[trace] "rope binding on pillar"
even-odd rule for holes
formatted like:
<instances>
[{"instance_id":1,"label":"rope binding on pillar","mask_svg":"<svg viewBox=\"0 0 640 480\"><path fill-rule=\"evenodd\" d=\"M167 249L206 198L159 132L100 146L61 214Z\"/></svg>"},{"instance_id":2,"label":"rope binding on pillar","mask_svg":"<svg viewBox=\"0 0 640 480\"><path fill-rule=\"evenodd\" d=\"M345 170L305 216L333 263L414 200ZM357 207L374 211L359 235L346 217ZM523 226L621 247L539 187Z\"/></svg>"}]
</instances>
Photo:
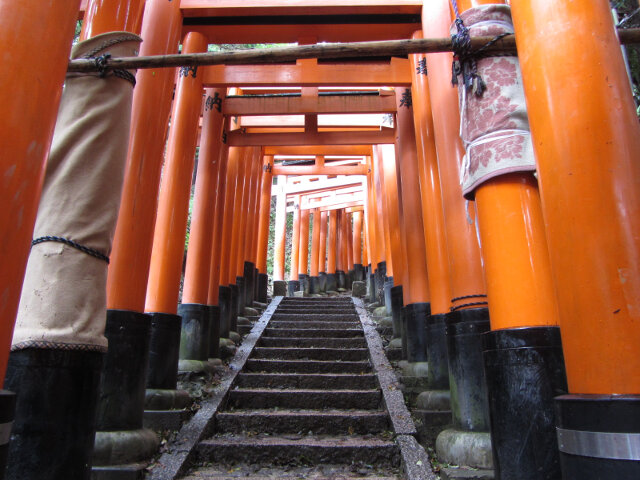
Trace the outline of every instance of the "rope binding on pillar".
<instances>
[{"instance_id":1,"label":"rope binding on pillar","mask_svg":"<svg viewBox=\"0 0 640 480\"><path fill-rule=\"evenodd\" d=\"M110 262L109 257L98 251L80 244L72 240L66 238L54 236L44 236L32 240L31 245L34 246L46 242L55 242L64 244L96 258L100 260L105 261L108 265Z\"/></svg>"}]
</instances>

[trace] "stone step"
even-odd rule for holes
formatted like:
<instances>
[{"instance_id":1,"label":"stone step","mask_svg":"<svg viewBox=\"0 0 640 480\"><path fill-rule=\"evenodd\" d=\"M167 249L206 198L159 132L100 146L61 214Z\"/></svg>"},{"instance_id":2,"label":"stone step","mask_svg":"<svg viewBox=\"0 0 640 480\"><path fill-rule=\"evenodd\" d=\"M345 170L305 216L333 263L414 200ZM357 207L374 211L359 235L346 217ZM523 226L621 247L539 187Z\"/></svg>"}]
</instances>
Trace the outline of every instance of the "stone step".
<instances>
[{"instance_id":1,"label":"stone step","mask_svg":"<svg viewBox=\"0 0 640 480\"><path fill-rule=\"evenodd\" d=\"M235 385L242 388L267 388L330 389L370 389L377 388L378 384L376 376L372 373L366 374L307 374L299 373L295 374L283 373L271 373L267 374L255 373L241 373L237 376Z\"/></svg>"},{"instance_id":2,"label":"stone step","mask_svg":"<svg viewBox=\"0 0 640 480\"><path fill-rule=\"evenodd\" d=\"M332 305L333 304L353 304L352 298L348 297L317 298L309 297L302 298L286 297L281 300L280 305L295 304L301 304L308 303Z\"/></svg>"},{"instance_id":3,"label":"stone step","mask_svg":"<svg viewBox=\"0 0 640 480\"><path fill-rule=\"evenodd\" d=\"M305 360L284 360L262 359L248 359L245 367L247 371L254 372L305 373L370 373L372 369L369 361L345 361L341 362L331 361Z\"/></svg>"},{"instance_id":4,"label":"stone step","mask_svg":"<svg viewBox=\"0 0 640 480\"><path fill-rule=\"evenodd\" d=\"M361 476L356 473L352 473L346 470L337 474L331 473L327 476L320 473L310 475L301 470L305 467L289 468L285 473L272 476L272 468L268 468L269 472L265 475L259 475L251 473L256 466L247 467L247 472L242 472L238 475L234 475L237 471L238 466L231 469L234 474L224 473L212 473L212 469L204 468L196 470L196 472L186 477L182 477L182 480L236 480L240 478L252 480L274 480L274 478L285 479L294 479L298 480L302 478L309 480L334 480L338 479L343 480L398 480L405 477L393 476L382 476L378 475L372 476Z\"/></svg>"},{"instance_id":5,"label":"stone step","mask_svg":"<svg viewBox=\"0 0 640 480\"><path fill-rule=\"evenodd\" d=\"M301 321L332 322L359 321L359 317L355 314L316 313L303 315L295 313L280 313L276 311L271 318L272 321Z\"/></svg>"},{"instance_id":6,"label":"stone step","mask_svg":"<svg viewBox=\"0 0 640 480\"><path fill-rule=\"evenodd\" d=\"M306 434L310 432L314 434L366 434L379 433L389 429L388 415L382 411L352 410L347 411L337 410L264 410L260 409L218 413L216 417L216 431L223 433L264 432L272 434L301 432Z\"/></svg>"},{"instance_id":7,"label":"stone step","mask_svg":"<svg viewBox=\"0 0 640 480\"><path fill-rule=\"evenodd\" d=\"M230 391L227 406L237 408L296 408L319 409L328 408L351 409L376 409L380 407L381 394L380 390L336 390L296 389L281 390L275 389L255 389L235 389Z\"/></svg>"},{"instance_id":8,"label":"stone step","mask_svg":"<svg viewBox=\"0 0 640 480\"><path fill-rule=\"evenodd\" d=\"M197 448L197 461L202 462L248 462L254 464L272 464L279 465L292 463L329 464L333 463L348 464L360 464L397 466L400 461L398 448L394 442L385 439L361 436L333 437L290 435L279 436L261 435L250 436L238 435L221 435L200 442Z\"/></svg>"},{"instance_id":9,"label":"stone step","mask_svg":"<svg viewBox=\"0 0 640 480\"><path fill-rule=\"evenodd\" d=\"M340 338L346 338L363 337L363 332L362 328L332 329L328 329L324 328L320 329L306 328L294 329L272 328L265 328L263 335L271 338L280 337L286 337L315 338L319 337Z\"/></svg>"},{"instance_id":10,"label":"stone step","mask_svg":"<svg viewBox=\"0 0 640 480\"><path fill-rule=\"evenodd\" d=\"M253 349L252 358L261 359L259 358L270 359L284 359L286 360L297 359L344 361L354 361L363 360L368 358L368 348L297 348L257 347Z\"/></svg>"},{"instance_id":11,"label":"stone step","mask_svg":"<svg viewBox=\"0 0 640 480\"><path fill-rule=\"evenodd\" d=\"M307 328L312 329L327 329L331 330L340 329L354 329L361 328L360 322L353 321L349 322L339 322L317 321L310 321L306 320L298 321L279 321L271 320L268 325L269 328L298 329L303 329Z\"/></svg>"},{"instance_id":12,"label":"stone step","mask_svg":"<svg viewBox=\"0 0 640 480\"><path fill-rule=\"evenodd\" d=\"M257 344L262 347L306 347L317 348L321 347L328 348L365 348L367 345L364 337L338 338L334 338L329 336L323 337L305 337L301 336L281 337L271 337L263 335Z\"/></svg>"}]
</instances>

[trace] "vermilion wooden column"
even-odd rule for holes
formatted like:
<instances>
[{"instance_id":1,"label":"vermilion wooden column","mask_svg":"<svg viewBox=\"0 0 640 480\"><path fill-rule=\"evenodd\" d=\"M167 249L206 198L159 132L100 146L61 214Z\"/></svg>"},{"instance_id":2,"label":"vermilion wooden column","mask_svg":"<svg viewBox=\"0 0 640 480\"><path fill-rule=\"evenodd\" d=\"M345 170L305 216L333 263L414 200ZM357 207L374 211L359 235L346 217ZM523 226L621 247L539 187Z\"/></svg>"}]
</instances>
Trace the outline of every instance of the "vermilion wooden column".
<instances>
[{"instance_id":1,"label":"vermilion wooden column","mask_svg":"<svg viewBox=\"0 0 640 480\"><path fill-rule=\"evenodd\" d=\"M321 214L318 208L313 210L312 244L311 255L310 276L313 278L318 277L319 271L320 238L321 224Z\"/></svg>"},{"instance_id":2,"label":"vermilion wooden column","mask_svg":"<svg viewBox=\"0 0 640 480\"><path fill-rule=\"evenodd\" d=\"M292 237L290 275L290 280L298 281L298 278L300 244L300 219L301 215L300 208L300 196L296 196L294 199L293 226Z\"/></svg>"},{"instance_id":3,"label":"vermilion wooden column","mask_svg":"<svg viewBox=\"0 0 640 480\"><path fill-rule=\"evenodd\" d=\"M287 204L285 188L286 184L286 176L278 176L277 183L278 191L276 201L275 235L274 256L274 281L284 281L285 267L285 252L286 230L286 204Z\"/></svg>"},{"instance_id":4,"label":"vermilion wooden column","mask_svg":"<svg viewBox=\"0 0 640 480\"><path fill-rule=\"evenodd\" d=\"M240 273L243 262L242 258L244 253L241 237L245 235L244 226L246 222L246 210L248 197L248 193L250 188L250 173L249 169L251 158L251 147L243 147L242 149L237 176L238 176L233 204L232 231L230 250L229 284L236 284L237 277Z\"/></svg>"},{"instance_id":5,"label":"vermilion wooden column","mask_svg":"<svg viewBox=\"0 0 640 480\"><path fill-rule=\"evenodd\" d=\"M350 273L354 270L354 263L353 232L353 217L351 213L347 213L346 218L347 218L346 227L346 231L347 239L346 237L347 247L347 268Z\"/></svg>"},{"instance_id":6,"label":"vermilion wooden column","mask_svg":"<svg viewBox=\"0 0 640 480\"><path fill-rule=\"evenodd\" d=\"M353 256L354 268L356 269L358 280L362 279L361 271L363 264L363 256L362 254L363 250L362 246L363 242L362 233L362 223L363 211L357 211L353 213Z\"/></svg>"},{"instance_id":7,"label":"vermilion wooden column","mask_svg":"<svg viewBox=\"0 0 640 480\"><path fill-rule=\"evenodd\" d=\"M327 279L326 290L334 290L337 288L336 265L336 261L337 257L336 253L337 247L337 211L332 209L329 213L329 222L327 254Z\"/></svg>"},{"instance_id":8,"label":"vermilion wooden column","mask_svg":"<svg viewBox=\"0 0 640 480\"><path fill-rule=\"evenodd\" d=\"M167 127L175 78L175 69L142 69L137 72L132 108L130 139L120 207L107 278L107 308L117 310L144 311L155 222L158 203L158 195ZM158 55L176 52L180 38L182 23L182 17L178 3L161 0L148 0L146 6L142 26L140 55Z\"/></svg>"},{"instance_id":9,"label":"vermilion wooden column","mask_svg":"<svg viewBox=\"0 0 640 480\"><path fill-rule=\"evenodd\" d=\"M394 277L393 258L391 248L389 221L386 205L385 198L384 172L381 168L379 150L377 146L373 149L372 162L372 169L374 174L375 190L375 197L376 209L378 214L377 223L379 227L379 233L384 239L384 250L383 254L384 268L384 275L390 277Z\"/></svg>"},{"instance_id":10,"label":"vermilion wooden column","mask_svg":"<svg viewBox=\"0 0 640 480\"><path fill-rule=\"evenodd\" d=\"M375 232L375 221L373 217L376 215L374 204L374 196L372 192L372 178L373 176L370 172L367 176L366 182L365 219L365 224L367 231L367 241L369 262L371 266L371 275L376 268L377 254Z\"/></svg>"},{"instance_id":11,"label":"vermilion wooden column","mask_svg":"<svg viewBox=\"0 0 640 480\"><path fill-rule=\"evenodd\" d=\"M80 41L97 36L97 35L114 31L125 31L135 33L140 33L142 17L145 5L145 0L89 0L86 7L84 19L80 36Z\"/></svg>"},{"instance_id":12,"label":"vermilion wooden column","mask_svg":"<svg viewBox=\"0 0 640 480\"><path fill-rule=\"evenodd\" d=\"M259 225L258 234L257 261L257 268L261 274L267 274L267 259L268 247L269 229L271 205L271 195L273 179L271 171L273 164L273 156L266 155L264 159L263 167L264 171L262 177L260 196Z\"/></svg>"},{"instance_id":13,"label":"vermilion wooden column","mask_svg":"<svg viewBox=\"0 0 640 480\"><path fill-rule=\"evenodd\" d=\"M217 188L222 138L223 117L221 111L221 105L214 103L214 99L221 100L226 92L222 89L205 89L205 103L203 117L200 146L189 241L183 287L182 303L188 303L207 304L209 290L208 285L210 272L213 238L213 225L217 199Z\"/></svg>"},{"instance_id":14,"label":"vermilion wooden column","mask_svg":"<svg viewBox=\"0 0 640 480\"><path fill-rule=\"evenodd\" d=\"M571 396L557 400L559 438L566 440L571 435L582 441L584 429L592 433L593 442L627 442L631 439L616 432L640 433L636 425L628 421L640 411L640 357L636 354L640 334L640 274L638 268L640 243L640 130L620 48L610 16L609 2L599 0L579 5L536 0L529 2L512 1L514 23L540 182L540 188L553 274L557 291L564 353ZM577 455L561 442L563 479L640 476L640 462L617 459L603 451L581 450Z\"/></svg>"},{"instance_id":15,"label":"vermilion wooden column","mask_svg":"<svg viewBox=\"0 0 640 480\"><path fill-rule=\"evenodd\" d=\"M0 243L3 253L0 257L0 296L5 299L0 304L0 380L4 380L14 324L19 302L42 185L46 160L53 133L80 1L45 4L31 0L17 2L2 0L0 4L0 46L3 52L3 66L11 73L0 76L0 172L3 195L0 201ZM31 16L36 10L39 15ZM38 64L36 69L31 62Z\"/></svg>"},{"instance_id":16,"label":"vermilion wooden column","mask_svg":"<svg viewBox=\"0 0 640 480\"><path fill-rule=\"evenodd\" d=\"M299 242L300 248L299 258L298 275L308 275L308 265L309 243L309 228L310 220L309 209L301 210L300 217L300 238Z\"/></svg>"},{"instance_id":17,"label":"vermilion wooden column","mask_svg":"<svg viewBox=\"0 0 640 480\"><path fill-rule=\"evenodd\" d=\"M452 54L448 53L426 54L426 62L429 75L429 86L440 177L449 259L451 294L451 306L457 309L477 307L479 302L486 302L486 291L479 247L475 229L475 210L463 198L460 183L459 170L464 152L459 135L459 124L460 120L457 90L451 87L451 74ZM448 37L451 20L447 1L424 2L422 20L423 30L434 36Z\"/></svg>"},{"instance_id":18,"label":"vermilion wooden column","mask_svg":"<svg viewBox=\"0 0 640 480\"><path fill-rule=\"evenodd\" d=\"M172 116L172 127L167 148L167 156L162 183L153 245L145 310L151 312L177 313L178 296L184 249L184 242L187 224L188 208L196 143L197 127L202 101L202 76L194 76L189 71L185 77L183 73L179 78ZM207 51L207 38L200 34L191 32L184 39L184 51L192 53Z\"/></svg>"},{"instance_id":19,"label":"vermilion wooden column","mask_svg":"<svg viewBox=\"0 0 640 480\"><path fill-rule=\"evenodd\" d=\"M212 235L212 246L211 261L209 270L208 305L218 305L219 301L220 273L222 258L222 236L224 224L224 216L226 196L226 183L229 148L224 142L223 135L227 128L228 120L223 120L221 136L222 143L219 154L219 160L218 177L216 181L215 192L216 199Z\"/></svg>"},{"instance_id":20,"label":"vermilion wooden column","mask_svg":"<svg viewBox=\"0 0 640 480\"><path fill-rule=\"evenodd\" d=\"M326 264L327 266L327 233L328 225L327 212L323 211L319 213L320 219L320 234L318 254L318 268L320 273L326 273L327 271Z\"/></svg>"},{"instance_id":21,"label":"vermilion wooden column","mask_svg":"<svg viewBox=\"0 0 640 480\"><path fill-rule=\"evenodd\" d=\"M235 202L236 190L238 187L238 173L243 153L242 147L229 147L228 152L225 199L225 208L223 218L223 225L221 246L220 279L221 288L229 285L231 276L230 271L232 263L231 254L231 244L233 228L234 211L237 206Z\"/></svg>"},{"instance_id":22,"label":"vermilion wooden column","mask_svg":"<svg viewBox=\"0 0 640 480\"><path fill-rule=\"evenodd\" d=\"M431 311L432 315L443 315L449 312L451 301L449 269L441 191L434 129L426 66L426 58L422 55L410 55L413 82L412 91L415 125L419 159L420 175L420 185L423 213L423 226L425 234L425 242L427 250L427 266L429 282ZM413 38L422 38L421 32L417 32Z\"/></svg>"}]
</instances>

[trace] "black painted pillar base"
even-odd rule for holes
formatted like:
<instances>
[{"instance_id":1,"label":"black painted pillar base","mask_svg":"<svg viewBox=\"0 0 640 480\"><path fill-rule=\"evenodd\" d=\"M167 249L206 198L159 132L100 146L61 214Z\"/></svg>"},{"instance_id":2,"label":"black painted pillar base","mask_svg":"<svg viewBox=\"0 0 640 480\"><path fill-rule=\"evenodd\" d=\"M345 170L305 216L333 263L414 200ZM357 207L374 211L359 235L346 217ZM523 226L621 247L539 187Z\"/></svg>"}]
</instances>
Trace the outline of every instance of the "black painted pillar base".
<instances>
[{"instance_id":1,"label":"black painted pillar base","mask_svg":"<svg viewBox=\"0 0 640 480\"><path fill-rule=\"evenodd\" d=\"M208 305L209 319L209 341L208 358L220 358L220 309L218 305Z\"/></svg>"},{"instance_id":2,"label":"black painted pillar base","mask_svg":"<svg viewBox=\"0 0 640 480\"><path fill-rule=\"evenodd\" d=\"M338 285L338 281L337 274L335 273L327 273L326 276L326 290L324 290L328 292L331 291L337 291Z\"/></svg>"},{"instance_id":3,"label":"black painted pillar base","mask_svg":"<svg viewBox=\"0 0 640 480\"><path fill-rule=\"evenodd\" d=\"M341 270L337 270L336 272L337 282L337 288L342 288L346 289L347 285L345 272Z\"/></svg>"},{"instance_id":4,"label":"black painted pillar base","mask_svg":"<svg viewBox=\"0 0 640 480\"><path fill-rule=\"evenodd\" d=\"M310 287L309 276L306 274L299 274L299 291L303 292L305 296L309 294L310 292Z\"/></svg>"},{"instance_id":5,"label":"black painted pillar base","mask_svg":"<svg viewBox=\"0 0 640 480\"><path fill-rule=\"evenodd\" d=\"M483 335L484 343L484 361L487 384L491 425L491 437L496 480L517 478L523 480L552 479L562 479L560 465L554 413L554 397L567 393L567 382L559 327L549 326L539 326L491 331ZM623 478L622 475L608 478ZM581 475L580 479L587 478Z\"/></svg>"},{"instance_id":6,"label":"black painted pillar base","mask_svg":"<svg viewBox=\"0 0 640 480\"><path fill-rule=\"evenodd\" d=\"M151 316L151 326L149 356L149 362L146 387L150 389L158 389L175 390L177 386L177 377L181 332L182 318L178 315L156 312L147 314Z\"/></svg>"},{"instance_id":7,"label":"black painted pillar base","mask_svg":"<svg viewBox=\"0 0 640 480\"><path fill-rule=\"evenodd\" d=\"M393 288L394 284L393 277L387 277L383 285L384 304L386 308L387 315L392 315L391 289Z\"/></svg>"},{"instance_id":8,"label":"black painted pillar base","mask_svg":"<svg viewBox=\"0 0 640 480\"><path fill-rule=\"evenodd\" d=\"M246 305L247 290L247 286L245 282L245 278L241 276L236 276L237 293L236 316L243 316L244 309ZM232 328L233 331L237 331L236 329Z\"/></svg>"},{"instance_id":9,"label":"black painted pillar base","mask_svg":"<svg viewBox=\"0 0 640 480\"><path fill-rule=\"evenodd\" d=\"M393 286L390 290L391 308L392 320L393 338L402 338L402 315L403 299L403 295L402 284L397 286Z\"/></svg>"},{"instance_id":10,"label":"black painted pillar base","mask_svg":"<svg viewBox=\"0 0 640 480\"><path fill-rule=\"evenodd\" d=\"M374 303L377 301L376 294L376 289L375 285L376 273L369 273L367 279L367 290L369 295L368 299L370 303ZM371 267L369 267L369 270L371 270Z\"/></svg>"},{"instance_id":11,"label":"black painted pillar base","mask_svg":"<svg viewBox=\"0 0 640 480\"><path fill-rule=\"evenodd\" d=\"M243 276L245 284L245 302L242 306L252 307L255 296L255 267L254 263L245 261L243 268Z\"/></svg>"},{"instance_id":12,"label":"black painted pillar base","mask_svg":"<svg viewBox=\"0 0 640 480\"><path fill-rule=\"evenodd\" d=\"M256 300L261 303L267 304L267 300L268 294L268 274L264 273L258 273L257 290Z\"/></svg>"},{"instance_id":13,"label":"black painted pillar base","mask_svg":"<svg viewBox=\"0 0 640 480\"><path fill-rule=\"evenodd\" d=\"M219 291L218 304L220 311L220 338L229 338L231 318L231 288L228 286L219 286Z\"/></svg>"},{"instance_id":14,"label":"black painted pillar base","mask_svg":"<svg viewBox=\"0 0 640 480\"><path fill-rule=\"evenodd\" d=\"M318 276L310 276L309 279L309 292L313 294L317 294L320 293L320 277Z\"/></svg>"},{"instance_id":15,"label":"black painted pillar base","mask_svg":"<svg viewBox=\"0 0 640 480\"><path fill-rule=\"evenodd\" d=\"M358 263L354 264L354 280L357 281L363 281L365 278L365 270L362 264L356 264Z\"/></svg>"},{"instance_id":16,"label":"black painted pillar base","mask_svg":"<svg viewBox=\"0 0 640 480\"><path fill-rule=\"evenodd\" d=\"M13 392L6 390L0 390L0 480L4 480L5 476L9 449L9 442L11 430L15 416L15 410L16 396Z\"/></svg>"},{"instance_id":17,"label":"black painted pillar base","mask_svg":"<svg viewBox=\"0 0 640 480\"><path fill-rule=\"evenodd\" d=\"M288 284L287 285L287 296L292 297L293 297L295 292L299 290L300 284L299 280L289 280Z\"/></svg>"},{"instance_id":18,"label":"black painted pillar base","mask_svg":"<svg viewBox=\"0 0 640 480\"><path fill-rule=\"evenodd\" d=\"M379 263L378 263L376 272L375 273L375 279L376 299L383 307L385 299L384 296L384 283L386 279L386 262L384 261Z\"/></svg>"},{"instance_id":19,"label":"black painted pillar base","mask_svg":"<svg viewBox=\"0 0 640 480\"><path fill-rule=\"evenodd\" d=\"M12 480L36 479L43 480L76 479L89 480L91 472L91 462L96 426L96 414L100 376L104 353L92 351L34 348L11 352L4 386L16 394L16 407L10 442L8 446L8 466L5 478ZM1 408L2 415L1 419L5 418L5 411Z\"/></svg>"},{"instance_id":20,"label":"black painted pillar base","mask_svg":"<svg viewBox=\"0 0 640 480\"><path fill-rule=\"evenodd\" d=\"M571 394L556 397L555 402L560 459L563 480L630 479L640 479L640 460L638 453L640 449L640 395L593 395Z\"/></svg>"},{"instance_id":21,"label":"black painted pillar base","mask_svg":"<svg viewBox=\"0 0 640 480\"><path fill-rule=\"evenodd\" d=\"M182 318L182 323L179 358L182 360L194 360L207 361L209 357L210 341L210 313L207 305L199 304L180 304L178 307L178 313Z\"/></svg>"},{"instance_id":22,"label":"black painted pillar base","mask_svg":"<svg viewBox=\"0 0 640 480\"><path fill-rule=\"evenodd\" d=\"M489 420L487 390L483 363L483 334L490 330L488 308L471 308L473 309L459 310L446 314L446 330L451 396L451 402L454 425L459 430L488 432L490 428Z\"/></svg>"},{"instance_id":23,"label":"black painted pillar base","mask_svg":"<svg viewBox=\"0 0 640 480\"><path fill-rule=\"evenodd\" d=\"M155 433L143 427L143 420L151 327L151 316L142 313L120 310L108 310L105 334L109 342L109 347L102 370L98 406L96 439L94 445L93 466L120 465L150 459L159 444L159 439Z\"/></svg>"},{"instance_id":24,"label":"black painted pillar base","mask_svg":"<svg viewBox=\"0 0 640 480\"><path fill-rule=\"evenodd\" d=\"M430 304L425 302L408 304L405 308L405 330L403 332L407 339L407 361L411 363L421 362L427 362L426 340L425 329L430 312Z\"/></svg>"},{"instance_id":25,"label":"black painted pillar base","mask_svg":"<svg viewBox=\"0 0 640 480\"><path fill-rule=\"evenodd\" d=\"M240 299L239 286L235 284L230 284L229 287L231 289L230 304L229 327L230 332L237 332L237 320L239 309L239 303Z\"/></svg>"},{"instance_id":26,"label":"black painted pillar base","mask_svg":"<svg viewBox=\"0 0 640 480\"><path fill-rule=\"evenodd\" d=\"M426 331L427 359L429 367L428 370L428 384L431 390L449 390L449 369L447 353L446 322L446 314L432 314L427 319L425 326Z\"/></svg>"},{"instance_id":27,"label":"black painted pillar base","mask_svg":"<svg viewBox=\"0 0 640 480\"><path fill-rule=\"evenodd\" d=\"M286 281L282 280L274 280L273 283L273 296L287 296L288 290L288 285Z\"/></svg>"},{"instance_id":28,"label":"black painted pillar base","mask_svg":"<svg viewBox=\"0 0 640 480\"><path fill-rule=\"evenodd\" d=\"M319 293L323 293L326 292L327 288L327 276L326 272L319 272L318 279L318 283Z\"/></svg>"}]
</instances>

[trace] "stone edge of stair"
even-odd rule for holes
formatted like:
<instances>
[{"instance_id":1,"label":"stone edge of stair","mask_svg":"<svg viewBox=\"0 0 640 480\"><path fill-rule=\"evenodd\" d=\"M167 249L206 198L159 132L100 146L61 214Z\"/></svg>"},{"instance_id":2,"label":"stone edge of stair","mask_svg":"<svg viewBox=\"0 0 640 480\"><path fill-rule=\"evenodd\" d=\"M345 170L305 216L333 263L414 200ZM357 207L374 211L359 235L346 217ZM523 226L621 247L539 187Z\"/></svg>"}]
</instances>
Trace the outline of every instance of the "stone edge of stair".
<instances>
[{"instance_id":1,"label":"stone edge of stair","mask_svg":"<svg viewBox=\"0 0 640 480\"><path fill-rule=\"evenodd\" d=\"M170 451L161 455L149 476L149 480L174 480L180 475L186 474L195 453L195 446L213 430L215 422L214 418L216 413L227 397L231 386L238 374L242 369L283 297L274 297L272 301L256 323L251 331L244 339L229 364L229 370L227 374L215 389L213 395L203 402L199 411L186 423L182 427L178 433L175 442Z\"/></svg>"},{"instance_id":2,"label":"stone edge of stair","mask_svg":"<svg viewBox=\"0 0 640 480\"><path fill-rule=\"evenodd\" d=\"M410 435L399 435L394 439L399 448L403 470L407 480L438 480L439 476L434 473L432 469L430 460L427 453L414 437Z\"/></svg>"},{"instance_id":3,"label":"stone edge of stair","mask_svg":"<svg viewBox=\"0 0 640 480\"><path fill-rule=\"evenodd\" d=\"M396 435L409 435L413 436L417 435L417 430L410 413L405 404L403 394L392 367L385 355L381 339L376 329L374 324L368 315L361 299L355 298L353 300L361 322L369 349L371 361L375 372L377 374L385 404L390 417L391 424Z\"/></svg>"}]
</instances>

